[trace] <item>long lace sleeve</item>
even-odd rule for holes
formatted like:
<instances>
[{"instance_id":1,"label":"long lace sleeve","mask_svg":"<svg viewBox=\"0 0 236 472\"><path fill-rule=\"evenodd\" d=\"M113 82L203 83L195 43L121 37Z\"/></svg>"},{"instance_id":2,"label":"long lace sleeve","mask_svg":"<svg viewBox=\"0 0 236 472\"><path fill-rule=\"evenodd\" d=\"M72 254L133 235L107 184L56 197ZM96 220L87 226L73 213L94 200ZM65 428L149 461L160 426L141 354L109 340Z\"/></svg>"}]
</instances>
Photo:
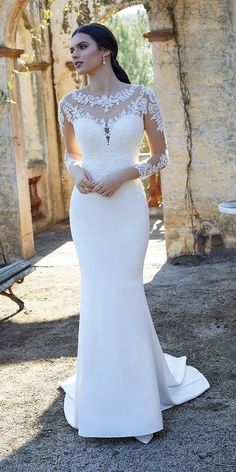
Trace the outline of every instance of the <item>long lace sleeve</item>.
<instances>
[{"instance_id":1,"label":"long lace sleeve","mask_svg":"<svg viewBox=\"0 0 236 472\"><path fill-rule=\"evenodd\" d=\"M159 104L154 92L150 89L145 87L144 98L146 101L146 109L144 115L144 127L147 135L150 151L150 156L146 160L141 162L134 165L134 167L138 170L140 179L142 180L162 169L168 164L169 159L166 138L163 125L163 121Z\"/></svg>"},{"instance_id":2,"label":"long lace sleeve","mask_svg":"<svg viewBox=\"0 0 236 472\"><path fill-rule=\"evenodd\" d=\"M58 121L60 129L61 134L64 136L65 117L65 113L63 108L64 96L58 103L57 109L58 117Z\"/></svg>"},{"instance_id":3,"label":"long lace sleeve","mask_svg":"<svg viewBox=\"0 0 236 472\"><path fill-rule=\"evenodd\" d=\"M70 115L68 111L64 98L59 101L58 106L58 120L60 128L61 133L64 138L65 146L64 161L66 166L69 173L73 179L76 185L83 176L83 170L80 164L80 161L82 157L78 144L76 141L73 126L70 119Z\"/></svg>"},{"instance_id":4,"label":"long lace sleeve","mask_svg":"<svg viewBox=\"0 0 236 472\"><path fill-rule=\"evenodd\" d=\"M83 170L79 162L78 158L80 155L81 154L68 153L70 152L66 151L65 150L64 157L65 164L69 173L73 179L76 185L83 176Z\"/></svg>"}]
</instances>

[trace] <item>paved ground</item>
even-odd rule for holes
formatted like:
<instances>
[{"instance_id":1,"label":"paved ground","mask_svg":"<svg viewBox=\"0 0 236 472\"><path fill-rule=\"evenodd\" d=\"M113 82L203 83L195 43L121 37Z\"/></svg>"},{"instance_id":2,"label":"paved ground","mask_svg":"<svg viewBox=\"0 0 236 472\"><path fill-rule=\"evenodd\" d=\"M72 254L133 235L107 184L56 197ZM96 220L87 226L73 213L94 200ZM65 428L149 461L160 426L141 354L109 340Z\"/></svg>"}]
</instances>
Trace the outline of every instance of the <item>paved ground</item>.
<instances>
[{"instance_id":1,"label":"paved ground","mask_svg":"<svg viewBox=\"0 0 236 472\"><path fill-rule=\"evenodd\" d=\"M187 355L189 364L201 370L208 378L211 388L201 396L194 400L164 412L164 430L156 435L148 445L144 445L132 438L107 439L79 437L76 431L68 426L63 415L63 392L58 386L59 381L74 373L79 323L79 271L67 221L38 234L36 242L37 255L32 259L37 269L26 278L22 285L16 286L15 292L25 300L26 310L13 316L15 304L1 296L1 333L2 359L1 384L3 407L3 415L1 436L2 448L1 472L51 472L55 471L72 472L152 472L233 471L235 460L233 452L233 408L235 400L233 385L235 376L233 361L233 316L235 312L235 259L215 259L196 266L171 265L166 263L163 224L161 219L151 220L150 243L146 259L144 278L146 292L154 324L164 351L177 356Z\"/></svg>"}]
</instances>

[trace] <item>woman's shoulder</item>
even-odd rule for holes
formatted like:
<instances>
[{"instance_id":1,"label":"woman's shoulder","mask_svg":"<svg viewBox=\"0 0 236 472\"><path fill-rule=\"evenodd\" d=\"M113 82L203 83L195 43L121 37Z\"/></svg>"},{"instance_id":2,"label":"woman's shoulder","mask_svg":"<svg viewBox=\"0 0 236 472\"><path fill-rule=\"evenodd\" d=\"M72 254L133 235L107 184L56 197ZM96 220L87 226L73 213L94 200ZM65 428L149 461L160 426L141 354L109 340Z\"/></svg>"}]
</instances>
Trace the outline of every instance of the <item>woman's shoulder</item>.
<instances>
[{"instance_id":1,"label":"woman's shoulder","mask_svg":"<svg viewBox=\"0 0 236 472\"><path fill-rule=\"evenodd\" d=\"M89 88L88 86L83 86L85 87L77 88L73 90L61 97L58 103L59 106L68 105L72 104L75 99L77 102L80 97L88 94ZM137 90L139 94L143 95L148 96L151 98L155 97L155 92L151 88L146 86L143 84L128 83L130 84L126 84L126 86L123 90L130 90L132 91L133 89Z\"/></svg>"},{"instance_id":2,"label":"woman's shoulder","mask_svg":"<svg viewBox=\"0 0 236 472\"><path fill-rule=\"evenodd\" d=\"M141 86L142 90L146 93L150 95L151 93L151 95L155 94L154 90L152 90L154 89L148 86L142 85Z\"/></svg>"},{"instance_id":3,"label":"woman's shoulder","mask_svg":"<svg viewBox=\"0 0 236 472\"><path fill-rule=\"evenodd\" d=\"M143 84L135 85L137 84L132 84L130 85L136 87L140 94L141 93L142 95L149 96L151 98L155 97L155 93L153 89L150 87Z\"/></svg>"},{"instance_id":4,"label":"woman's shoulder","mask_svg":"<svg viewBox=\"0 0 236 472\"><path fill-rule=\"evenodd\" d=\"M63 96L59 99L58 104L62 104L68 101L72 98L73 95L76 90L76 89L69 92Z\"/></svg>"}]
</instances>

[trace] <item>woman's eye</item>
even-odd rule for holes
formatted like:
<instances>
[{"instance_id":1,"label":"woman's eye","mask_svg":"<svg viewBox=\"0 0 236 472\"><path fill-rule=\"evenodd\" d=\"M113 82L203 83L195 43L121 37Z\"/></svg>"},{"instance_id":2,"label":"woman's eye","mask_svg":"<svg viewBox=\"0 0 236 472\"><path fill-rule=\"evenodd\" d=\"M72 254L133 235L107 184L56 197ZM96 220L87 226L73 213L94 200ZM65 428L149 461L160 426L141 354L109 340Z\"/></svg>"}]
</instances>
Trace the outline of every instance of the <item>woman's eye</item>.
<instances>
[{"instance_id":1,"label":"woman's eye","mask_svg":"<svg viewBox=\"0 0 236 472\"><path fill-rule=\"evenodd\" d=\"M87 45L81 45L80 48L83 49L87 47ZM72 55L75 49L71 49L70 52Z\"/></svg>"}]
</instances>

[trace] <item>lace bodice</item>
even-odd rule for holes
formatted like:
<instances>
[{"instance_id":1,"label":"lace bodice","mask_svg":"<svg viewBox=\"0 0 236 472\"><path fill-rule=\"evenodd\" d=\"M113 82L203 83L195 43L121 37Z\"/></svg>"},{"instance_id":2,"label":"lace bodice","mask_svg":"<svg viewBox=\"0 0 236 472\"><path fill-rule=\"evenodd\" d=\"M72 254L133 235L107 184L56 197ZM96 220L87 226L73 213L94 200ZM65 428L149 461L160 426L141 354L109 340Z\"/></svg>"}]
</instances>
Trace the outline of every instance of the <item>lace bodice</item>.
<instances>
[{"instance_id":1,"label":"lace bodice","mask_svg":"<svg viewBox=\"0 0 236 472\"><path fill-rule=\"evenodd\" d=\"M82 156L81 165L91 172L94 178L98 179L112 172L138 163L139 149L143 137L144 129L144 117L148 115L156 134L163 133L163 122L159 105L156 96L152 90L142 85L135 85L129 84L123 90L113 95L107 96L95 96L87 94L82 90L74 90L60 100L58 105L58 118L62 134L64 134L64 130L66 121L72 123L77 141L80 147Z\"/></svg>"}]
</instances>

